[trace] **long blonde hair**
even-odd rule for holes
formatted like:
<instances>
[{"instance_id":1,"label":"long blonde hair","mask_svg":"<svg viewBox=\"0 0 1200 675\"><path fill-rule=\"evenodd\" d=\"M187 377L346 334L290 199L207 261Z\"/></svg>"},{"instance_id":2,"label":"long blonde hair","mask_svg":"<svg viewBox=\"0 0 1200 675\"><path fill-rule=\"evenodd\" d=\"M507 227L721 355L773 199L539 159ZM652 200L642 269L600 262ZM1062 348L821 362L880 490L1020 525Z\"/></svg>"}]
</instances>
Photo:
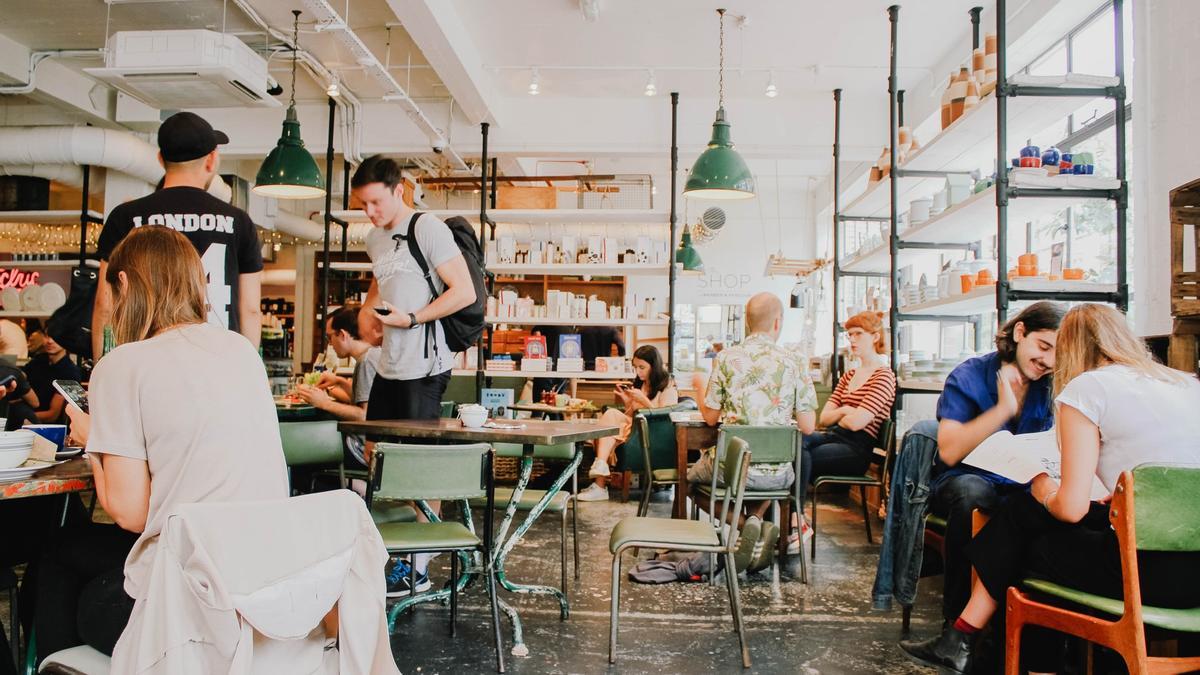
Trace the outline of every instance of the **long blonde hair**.
<instances>
[{"instance_id":1,"label":"long blonde hair","mask_svg":"<svg viewBox=\"0 0 1200 675\"><path fill-rule=\"evenodd\" d=\"M117 344L123 344L147 339L170 327L185 324L205 323L207 314L206 279L201 261L193 245L181 234L164 226L148 226L136 229L126 236L110 257L105 280L111 286L114 297L113 327ZM123 289L119 275L123 271L127 281Z\"/></svg>"},{"instance_id":2,"label":"long blonde hair","mask_svg":"<svg viewBox=\"0 0 1200 675\"><path fill-rule=\"evenodd\" d=\"M1085 372L1110 364L1117 364L1129 367L1151 378L1170 383L1179 383L1185 380L1186 374L1157 363L1143 342L1129 329L1124 315L1110 306L1086 302L1071 308L1063 318L1057 337L1054 376L1054 394L1056 398L1071 380Z\"/></svg>"}]
</instances>

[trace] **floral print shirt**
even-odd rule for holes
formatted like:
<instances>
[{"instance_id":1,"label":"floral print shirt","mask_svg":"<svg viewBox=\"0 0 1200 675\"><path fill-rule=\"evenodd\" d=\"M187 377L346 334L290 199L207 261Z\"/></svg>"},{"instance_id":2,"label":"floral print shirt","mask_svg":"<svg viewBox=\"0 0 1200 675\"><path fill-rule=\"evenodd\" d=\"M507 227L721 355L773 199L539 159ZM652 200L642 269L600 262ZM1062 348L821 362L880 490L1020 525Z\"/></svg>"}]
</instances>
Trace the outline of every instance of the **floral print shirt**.
<instances>
[{"instance_id":1,"label":"floral print shirt","mask_svg":"<svg viewBox=\"0 0 1200 675\"><path fill-rule=\"evenodd\" d=\"M795 425L795 413L816 411L817 403L816 393L802 355L792 352L777 344L764 334L752 334L742 342L723 351L715 358L704 401L707 407L721 410L721 423L756 425Z\"/></svg>"}]
</instances>

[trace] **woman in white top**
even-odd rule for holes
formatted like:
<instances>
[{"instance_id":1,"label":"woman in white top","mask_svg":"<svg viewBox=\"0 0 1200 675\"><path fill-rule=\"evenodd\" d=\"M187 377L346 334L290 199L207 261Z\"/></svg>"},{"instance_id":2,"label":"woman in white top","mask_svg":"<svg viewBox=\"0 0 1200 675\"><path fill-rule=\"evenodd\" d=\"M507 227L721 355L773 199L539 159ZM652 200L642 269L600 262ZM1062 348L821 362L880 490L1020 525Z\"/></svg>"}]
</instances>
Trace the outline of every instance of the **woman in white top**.
<instances>
[{"instance_id":1,"label":"woman in white top","mask_svg":"<svg viewBox=\"0 0 1200 675\"><path fill-rule=\"evenodd\" d=\"M970 600L955 624L929 642L904 645L905 650L926 664L969 671L974 634L988 623L1009 586L1030 575L1112 598L1123 597L1117 537L1109 525L1108 501L1121 473L1144 463L1200 465L1200 380L1157 363L1117 310L1105 305L1082 304L1067 312L1059 329L1054 380L1057 432L1062 459L1061 484L1043 473L1033 479L1030 491L1009 498L968 546L968 555L978 575ZM1138 555L1142 597L1147 605L1178 608L1200 606L1200 557L1193 553L1141 551ZM1055 634L1043 629L1028 629L1022 652L1029 673L1054 672L1059 668ZM1110 496L1099 502L1091 501L1092 486L1098 477Z\"/></svg>"},{"instance_id":2,"label":"woman in white top","mask_svg":"<svg viewBox=\"0 0 1200 675\"><path fill-rule=\"evenodd\" d=\"M105 278L115 294L113 325L118 347L96 364L89 390L90 415L70 407L73 439L87 446L99 502L117 526L90 523L81 531L67 531L43 558L38 572L36 622L39 657L83 642L110 654L136 602L143 599L160 532L167 515L179 504L286 499L289 492L275 409L261 357L245 337L206 322L208 308L206 276L195 248L184 236L167 227L143 227L132 232L112 253Z\"/></svg>"}]
</instances>

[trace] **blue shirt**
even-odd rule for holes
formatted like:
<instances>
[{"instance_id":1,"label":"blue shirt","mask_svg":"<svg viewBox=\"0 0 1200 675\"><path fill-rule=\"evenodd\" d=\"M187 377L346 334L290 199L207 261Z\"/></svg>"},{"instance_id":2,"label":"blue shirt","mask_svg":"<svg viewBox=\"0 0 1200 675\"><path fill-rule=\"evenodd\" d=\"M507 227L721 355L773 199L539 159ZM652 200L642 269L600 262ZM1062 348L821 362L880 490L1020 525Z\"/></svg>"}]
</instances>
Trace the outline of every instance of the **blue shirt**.
<instances>
[{"instance_id":1,"label":"blue shirt","mask_svg":"<svg viewBox=\"0 0 1200 675\"><path fill-rule=\"evenodd\" d=\"M978 417L998 403L997 376L1002 365L998 352L991 353L969 359L958 365L948 376L937 406L937 420L947 419L966 423ZM1003 428L1014 434L1038 433L1053 427L1053 414L1051 404L1051 378L1047 376L1030 383L1019 416L1010 420ZM947 467L939 461L935 469L937 485L950 476L968 473L977 474L996 484L1013 484L1012 480L960 463L953 467Z\"/></svg>"}]
</instances>

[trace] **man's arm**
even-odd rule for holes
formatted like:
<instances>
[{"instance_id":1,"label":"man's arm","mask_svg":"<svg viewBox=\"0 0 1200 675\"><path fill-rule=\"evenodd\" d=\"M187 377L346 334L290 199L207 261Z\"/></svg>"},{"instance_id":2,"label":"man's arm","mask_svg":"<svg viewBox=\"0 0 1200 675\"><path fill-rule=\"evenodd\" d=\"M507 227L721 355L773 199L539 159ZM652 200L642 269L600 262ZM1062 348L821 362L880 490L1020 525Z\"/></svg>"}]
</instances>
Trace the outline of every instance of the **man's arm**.
<instances>
[{"instance_id":1,"label":"man's arm","mask_svg":"<svg viewBox=\"0 0 1200 675\"><path fill-rule=\"evenodd\" d=\"M108 266L107 260L101 260L100 264L98 282L94 301L91 330L92 356L94 360L98 360L103 352L103 338L104 328L109 325L111 319L113 299L111 289L105 279Z\"/></svg>"},{"instance_id":2,"label":"man's arm","mask_svg":"<svg viewBox=\"0 0 1200 675\"><path fill-rule=\"evenodd\" d=\"M938 432L938 447L940 459L949 466L955 466L974 450L982 441L1005 425L1018 411L1017 400L1007 379L1001 374L997 379L998 400L996 405L977 417L965 422L945 418L940 421Z\"/></svg>"},{"instance_id":3,"label":"man's arm","mask_svg":"<svg viewBox=\"0 0 1200 675\"><path fill-rule=\"evenodd\" d=\"M696 395L695 399L698 409L707 425L712 426L716 426L720 420L720 408L709 407L706 402L707 387L703 378L703 373L697 371L693 376L693 388Z\"/></svg>"},{"instance_id":4,"label":"man's arm","mask_svg":"<svg viewBox=\"0 0 1200 675\"><path fill-rule=\"evenodd\" d=\"M816 412L809 410L796 413L796 419L798 427L802 434L810 434L814 432L816 428Z\"/></svg>"},{"instance_id":5,"label":"man's arm","mask_svg":"<svg viewBox=\"0 0 1200 675\"><path fill-rule=\"evenodd\" d=\"M419 323L427 323L448 316L473 303L477 300L474 286L465 259L460 255L435 268L438 275L447 287L433 302L415 313Z\"/></svg>"},{"instance_id":6,"label":"man's arm","mask_svg":"<svg viewBox=\"0 0 1200 675\"><path fill-rule=\"evenodd\" d=\"M240 331L251 343L256 348L260 346L262 329L261 293L262 272L238 274L239 296L238 317Z\"/></svg>"},{"instance_id":7,"label":"man's arm","mask_svg":"<svg viewBox=\"0 0 1200 675\"><path fill-rule=\"evenodd\" d=\"M358 315L358 325L360 338L374 346L379 346L382 342L382 323L377 314L372 310L379 305L379 289L377 280L372 279L368 292L363 304L364 311L360 311Z\"/></svg>"},{"instance_id":8,"label":"man's arm","mask_svg":"<svg viewBox=\"0 0 1200 675\"><path fill-rule=\"evenodd\" d=\"M40 422L45 423L54 423L61 418L65 405L65 399L61 394L55 393L52 398L46 410L38 411L35 413Z\"/></svg>"},{"instance_id":9,"label":"man's arm","mask_svg":"<svg viewBox=\"0 0 1200 675\"><path fill-rule=\"evenodd\" d=\"M330 413L341 420L357 421L366 420L366 413L365 404L359 405L340 402L334 399L326 391L303 385L297 388L297 394L316 408Z\"/></svg>"}]
</instances>

